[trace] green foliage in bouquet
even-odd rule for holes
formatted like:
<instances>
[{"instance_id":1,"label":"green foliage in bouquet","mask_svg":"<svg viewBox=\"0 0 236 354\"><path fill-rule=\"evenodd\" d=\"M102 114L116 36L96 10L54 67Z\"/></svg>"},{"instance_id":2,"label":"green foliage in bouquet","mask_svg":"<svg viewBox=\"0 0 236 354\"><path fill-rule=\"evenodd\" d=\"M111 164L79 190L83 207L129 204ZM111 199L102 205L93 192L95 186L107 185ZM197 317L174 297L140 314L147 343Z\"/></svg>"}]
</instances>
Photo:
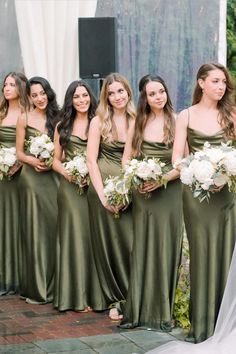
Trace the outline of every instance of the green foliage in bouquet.
<instances>
[{"instance_id":1,"label":"green foliage in bouquet","mask_svg":"<svg viewBox=\"0 0 236 354\"><path fill-rule=\"evenodd\" d=\"M190 290L189 260L189 251L188 242L185 233L183 240L182 259L181 264L179 268L179 276L178 283L175 295L174 308L173 316L175 321L175 325L180 327L184 329L190 329L189 312Z\"/></svg>"}]
</instances>

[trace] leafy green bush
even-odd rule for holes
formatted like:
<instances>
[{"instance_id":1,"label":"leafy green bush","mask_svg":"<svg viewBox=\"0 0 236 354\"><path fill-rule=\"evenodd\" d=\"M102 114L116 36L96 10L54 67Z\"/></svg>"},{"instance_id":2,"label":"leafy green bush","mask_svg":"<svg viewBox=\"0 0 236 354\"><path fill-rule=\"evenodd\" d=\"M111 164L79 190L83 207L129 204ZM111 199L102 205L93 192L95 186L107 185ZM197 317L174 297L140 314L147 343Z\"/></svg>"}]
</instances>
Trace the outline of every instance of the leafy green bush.
<instances>
[{"instance_id":1,"label":"leafy green bush","mask_svg":"<svg viewBox=\"0 0 236 354\"><path fill-rule=\"evenodd\" d=\"M234 80L234 81L236 85L236 19L236 1L234 0L228 0L227 3L227 66Z\"/></svg>"}]
</instances>

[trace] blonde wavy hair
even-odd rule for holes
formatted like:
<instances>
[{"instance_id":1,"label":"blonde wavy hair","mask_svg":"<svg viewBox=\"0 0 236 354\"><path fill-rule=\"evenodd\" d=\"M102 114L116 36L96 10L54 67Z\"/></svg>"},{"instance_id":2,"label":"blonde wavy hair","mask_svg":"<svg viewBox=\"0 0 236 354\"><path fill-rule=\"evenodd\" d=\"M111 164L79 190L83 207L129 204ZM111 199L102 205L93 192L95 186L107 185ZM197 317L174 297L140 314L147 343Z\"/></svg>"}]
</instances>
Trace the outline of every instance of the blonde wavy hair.
<instances>
[{"instance_id":1,"label":"blonde wavy hair","mask_svg":"<svg viewBox=\"0 0 236 354\"><path fill-rule=\"evenodd\" d=\"M126 108L126 112L127 124L131 120L135 119L136 114L133 100L133 96L132 91L130 85L125 77L118 73L110 73L105 79L101 90L100 99L98 107L96 111L96 115L99 116L101 123L101 135L103 140L107 142L111 142L115 140L116 136L115 135L115 131L113 121L112 119L114 114L113 108L109 101L108 94L108 88L112 83L117 82L121 83L128 94L128 102Z\"/></svg>"},{"instance_id":2,"label":"blonde wavy hair","mask_svg":"<svg viewBox=\"0 0 236 354\"><path fill-rule=\"evenodd\" d=\"M25 75L23 73L11 72L10 71L5 77L3 81L2 90L2 95L0 98L0 125L2 121L6 116L8 111L9 103L8 101L5 97L3 93L4 92L4 88L5 82L8 77L10 77L14 78L16 86L18 90L19 100L19 106L21 109L22 113L30 109L30 104L28 96L26 90L27 79Z\"/></svg>"}]
</instances>

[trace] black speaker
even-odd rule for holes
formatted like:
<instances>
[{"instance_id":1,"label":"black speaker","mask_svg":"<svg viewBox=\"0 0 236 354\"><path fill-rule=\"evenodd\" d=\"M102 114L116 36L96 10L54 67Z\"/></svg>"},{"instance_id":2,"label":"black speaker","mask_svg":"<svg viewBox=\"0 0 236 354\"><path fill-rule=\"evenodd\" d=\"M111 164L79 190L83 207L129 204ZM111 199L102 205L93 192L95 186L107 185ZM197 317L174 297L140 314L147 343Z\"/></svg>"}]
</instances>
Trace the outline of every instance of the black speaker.
<instances>
[{"instance_id":1,"label":"black speaker","mask_svg":"<svg viewBox=\"0 0 236 354\"><path fill-rule=\"evenodd\" d=\"M95 17L91 18L78 18L79 57L80 77L83 78L103 78L110 73L117 71L117 22L115 17Z\"/></svg>"}]
</instances>

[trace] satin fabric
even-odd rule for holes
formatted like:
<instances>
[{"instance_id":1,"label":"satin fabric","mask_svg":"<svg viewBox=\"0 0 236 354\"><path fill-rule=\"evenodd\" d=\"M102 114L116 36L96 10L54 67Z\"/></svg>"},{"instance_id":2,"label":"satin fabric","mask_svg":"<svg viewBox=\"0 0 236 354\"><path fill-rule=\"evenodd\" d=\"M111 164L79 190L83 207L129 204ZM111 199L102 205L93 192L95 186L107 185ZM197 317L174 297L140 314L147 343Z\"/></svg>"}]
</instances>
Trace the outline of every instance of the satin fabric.
<instances>
[{"instance_id":1,"label":"satin fabric","mask_svg":"<svg viewBox=\"0 0 236 354\"><path fill-rule=\"evenodd\" d=\"M15 293L18 289L19 284L18 275L18 253L19 231L19 202L18 189L17 185L20 173L20 170L14 175L12 176L10 180L4 177L4 179L0 181L0 223L1 227L0 232L0 295ZM7 148L11 147L15 147L16 133L16 126L0 126L0 145Z\"/></svg>"},{"instance_id":2,"label":"satin fabric","mask_svg":"<svg viewBox=\"0 0 236 354\"><path fill-rule=\"evenodd\" d=\"M193 197L190 189L186 186L184 189L183 199L184 203L184 216L190 251L190 279L191 289L190 312L191 329L188 340L198 343L212 336L217 318L227 278L236 237L235 226L235 195L229 192L227 186L217 193L211 195L209 203L205 200L201 204L198 199ZM215 146L219 145L224 139L223 129L210 137L194 129L188 128L188 142L191 153L201 149L206 141Z\"/></svg>"},{"instance_id":3,"label":"satin fabric","mask_svg":"<svg viewBox=\"0 0 236 354\"><path fill-rule=\"evenodd\" d=\"M84 193L80 195L76 184L68 182L65 178L61 176L60 185L58 192L58 228L57 235L58 239L56 277L55 278L54 305L59 311L70 310L83 310L89 306L96 310L104 310L107 306L102 294L96 269L94 263L91 241L87 195L87 188L84 189ZM76 154L85 152L87 141L83 140L76 136L71 136L69 141L64 151L66 162L72 159Z\"/></svg>"},{"instance_id":4,"label":"satin fabric","mask_svg":"<svg viewBox=\"0 0 236 354\"><path fill-rule=\"evenodd\" d=\"M120 218L115 219L113 215L102 205L92 184L88 188L88 196L90 220L92 239L92 244L94 252L95 262L101 286L107 303L112 304L125 300L127 292L130 267L130 255L132 247L133 237L133 232L131 212L131 207L120 213ZM121 160L124 148L124 142L115 142L107 143L102 141L100 145L98 164L104 182L106 177L119 175L121 171Z\"/></svg>"},{"instance_id":5,"label":"satin fabric","mask_svg":"<svg viewBox=\"0 0 236 354\"><path fill-rule=\"evenodd\" d=\"M19 179L20 209L21 230L20 243L20 261L21 265L20 270L20 292L21 296L39 303L52 302L53 292L55 266L56 244L57 206L57 192L59 179L57 174L51 170L41 173L37 172L30 166L25 164L22 169L22 172ZM30 136L35 136L39 131L33 127L27 126L26 131L26 139L28 140Z\"/></svg>"},{"instance_id":6,"label":"satin fabric","mask_svg":"<svg viewBox=\"0 0 236 354\"><path fill-rule=\"evenodd\" d=\"M234 248L234 251L231 264L226 286L217 321L215 331L213 336L209 338L205 341L198 344L188 343L180 341L173 341L149 351L145 354L190 354L188 353L197 354L235 354L236 340L236 287L235 283L236 265L236 248Z\"/></svg>"},{"instance_id":7,"label":"satin fabric","mask_svg":"<svg viewBox=\"0 0 236 354\"><path fill-rule=\"evenodd\" d=\"M171 331L172 324L171 324L178 270L180 262L183 227L182 200L182 187L179 179L168 183L166 189L163 187L157 189L151 193L151 197L147 199L145 196L137 192L133 193L133 212L134 240L131 263L131 273L127 301L124 306L123 316L125 317L121 323L121 327L133 328L138 326L147 328L158 329L165 331ZM167 171L172 169L171 162L172 149L163 143L148 142L144 141L142 146L142 150L147 157L155 157L166 163Z\"/></svg>"}]
</instances>

